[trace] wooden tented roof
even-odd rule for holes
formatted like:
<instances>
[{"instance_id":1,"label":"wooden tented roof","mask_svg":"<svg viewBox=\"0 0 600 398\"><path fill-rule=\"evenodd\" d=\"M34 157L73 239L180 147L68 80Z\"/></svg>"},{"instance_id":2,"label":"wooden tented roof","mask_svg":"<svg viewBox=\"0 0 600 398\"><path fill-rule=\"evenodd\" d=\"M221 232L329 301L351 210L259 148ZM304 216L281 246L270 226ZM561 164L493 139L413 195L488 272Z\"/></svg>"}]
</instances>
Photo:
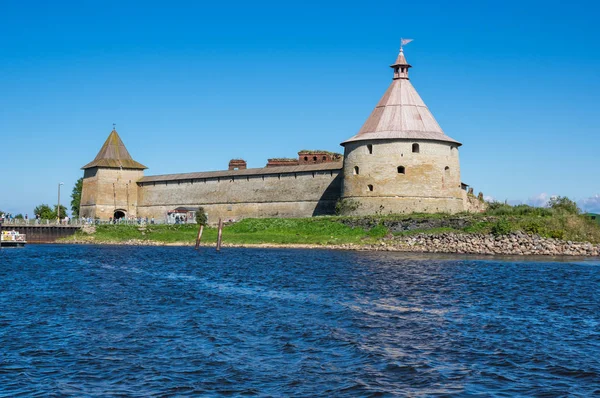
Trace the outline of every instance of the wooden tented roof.
<instances>
[{"instance_id":1,"label":"wooden tented roof","mask_svg":"<svg viewBox=\"0 0 600 398\"><path fill-rule=\"evenodd\" d=\"M373 111L358 133L342 143L342 145L354 141L388 139L431 140L449 142L462 145L445 134L411 83L408 78L408 70L411 66L407 62L402 51L401 51L396 61L391 67L396 69L394 79ZM402 73L397 73L397 68L402 68Z\"/></svg>"},{"instance_id":2,"label":"wooden tented roof","mask_svg":"<svg viewBox=\"0 0 600 398\"><path fill-rule=\"evenodd\" d=\"M81 168L86 169L96 167L116 168L137 169L147 169L147 167L136 161L131 157L124 144L118 134L116 130L113 129L94 160Z\"/></svg>"}]
</instances>

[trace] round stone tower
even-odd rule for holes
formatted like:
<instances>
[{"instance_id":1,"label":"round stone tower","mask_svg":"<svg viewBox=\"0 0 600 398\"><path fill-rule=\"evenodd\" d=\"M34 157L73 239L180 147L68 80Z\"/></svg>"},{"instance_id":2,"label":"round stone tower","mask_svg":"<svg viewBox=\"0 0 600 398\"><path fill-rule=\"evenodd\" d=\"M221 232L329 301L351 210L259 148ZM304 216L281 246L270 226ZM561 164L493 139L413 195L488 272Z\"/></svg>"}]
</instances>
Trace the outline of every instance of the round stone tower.
<instances>
[{"instance_id":1,"label":"round stone tower","mask_svg":"<svg viewBox=\"0 0 600 398\"><path fill-rule=\"evenodd\" d=\"M461 185L458 148L461 144L444 133L408 79L408 71L410 67L401 48L395 63L391 65L393 72L393 81L371 114L358 133L341 144L344 148L344 177L342 195L348 213L358 215L423 212L431 213L440 212L456 213L464 209Z\"/></svg>"}]
</instances>

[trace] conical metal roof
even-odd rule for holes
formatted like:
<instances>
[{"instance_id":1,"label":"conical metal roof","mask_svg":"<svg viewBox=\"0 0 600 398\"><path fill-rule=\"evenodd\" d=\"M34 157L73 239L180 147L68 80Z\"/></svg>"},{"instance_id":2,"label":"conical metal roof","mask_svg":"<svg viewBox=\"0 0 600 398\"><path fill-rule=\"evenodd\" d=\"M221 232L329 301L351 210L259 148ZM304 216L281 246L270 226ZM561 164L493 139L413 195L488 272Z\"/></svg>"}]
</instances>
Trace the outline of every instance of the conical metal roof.
<instances>
[{"instance_id":1,"label":"conical metal roof","mask_svg":"<svg viewBox=\"0 0 600 398\"><path fill-rule=\"evenodd\" d=\"M94 160L81 168L86 169L96 167L117 168L140 169L147 169L147 167L136 161L131 157L120 137L115 129L113 129Z\"/></svg>"},{"instance_id":2,"label":"conical metal roof","mask_svg":"<svg viewBox=\"0 0 600 398\"><path fill-rule=\"evenodd\" d=\"M401 50L396 62L391 66L394 70L394 79L373 111L358 133L341 144L343 145L353 141L388 139L431 140L449 142L461 145L460 143L445 134L407 77L410 66L406 60Z\"/></svg>"}]
</instances>

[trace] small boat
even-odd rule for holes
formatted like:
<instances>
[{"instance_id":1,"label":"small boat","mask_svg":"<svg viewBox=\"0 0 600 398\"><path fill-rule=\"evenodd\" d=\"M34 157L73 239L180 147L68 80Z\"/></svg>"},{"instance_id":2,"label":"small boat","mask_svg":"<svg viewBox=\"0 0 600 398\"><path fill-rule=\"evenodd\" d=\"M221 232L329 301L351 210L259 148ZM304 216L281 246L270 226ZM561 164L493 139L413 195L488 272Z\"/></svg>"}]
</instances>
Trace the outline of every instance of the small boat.
<instances>
[{"instance_id":1,"label":"small boat","mask_svg":"<svg viewBox=\"0 0 600 398\"><path fill-rule=\"evenodd\" d=\"M13 230L14 231L2 231L0 235L0 247L24 247L26 243L26 235Z\"/></svg>"}]
</instances>

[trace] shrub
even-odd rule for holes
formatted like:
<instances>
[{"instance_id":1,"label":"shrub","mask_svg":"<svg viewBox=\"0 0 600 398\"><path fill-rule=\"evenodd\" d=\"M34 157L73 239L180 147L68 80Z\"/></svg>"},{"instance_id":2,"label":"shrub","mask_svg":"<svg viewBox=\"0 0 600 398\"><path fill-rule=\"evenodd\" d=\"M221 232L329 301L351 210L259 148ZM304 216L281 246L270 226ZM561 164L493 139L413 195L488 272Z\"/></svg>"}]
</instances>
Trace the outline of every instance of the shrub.
<instances>
[{"instance_id":1,"label":"shrub","mask_svg":"<svg viewBox=\"0 0 600 398\"><path fill-rule=\"evenodd\" d=\"M549 207L555 211L560 213L575 214L579 214L580 210L575 202L566 197L561 196L557 196L550 199L548 203L548 207Z\"/></svg>"},{"instance_id":2,"label":"shrub","mask_svg":"<svg viewBox=\"0 0 600 398\"><path fill-rule=\"evenodd\" d=\"M339 199L336 203L335 207L335 211L336 215L342 215L347 214L358 209L360 206L360 202L350 199Z\"/></svg>"},{"instance_id":3,"label":"shrub","mask_svg":"<svg viewBox=\"0 0 600 398\"><path fill-rule=\"evenodd\" d=\"M199 207L197 211L196 212L196 223L200 225L206 225L207 223L207 216L203 207Z\"/></svg>"},{"instance_id":4,"label":"shrub","mask_svg":"<svg viewBox=\"0 0 600 398\"><path fill-rule=\"evenodd\" d=\"M512 225L507 219L503 218L501 218L492 226L491 231L492 234L497 236L502 235L506 235L510 233L513 229Z\"/></svg>"},{"instance_id":5,"label":"shrub","mask_svg":"<svg viewBox=\"0 0 600 398\"><path fill-rule=\"evenodd\" d=\"M545 228L541 221L538 219L529 219L524 222L522 226L523 231L529 234L536 234L540 235L544 233L545 232Z\"/></svg>"}]
</instances>

